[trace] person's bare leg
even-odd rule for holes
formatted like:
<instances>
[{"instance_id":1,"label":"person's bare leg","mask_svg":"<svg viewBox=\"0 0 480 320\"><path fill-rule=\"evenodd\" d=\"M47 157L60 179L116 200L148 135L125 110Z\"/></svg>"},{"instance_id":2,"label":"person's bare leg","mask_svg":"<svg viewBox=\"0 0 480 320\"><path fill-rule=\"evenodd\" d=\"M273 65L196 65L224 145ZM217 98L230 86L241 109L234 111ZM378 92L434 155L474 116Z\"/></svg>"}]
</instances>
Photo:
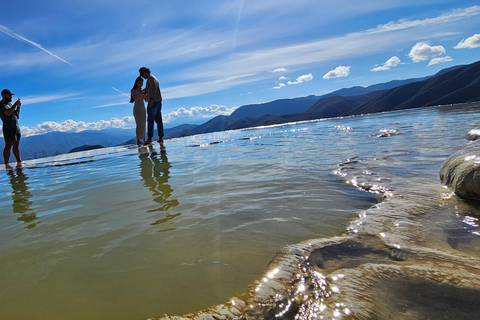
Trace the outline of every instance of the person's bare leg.
<instances>
[{"instance_id":1,"label":"person's bare leg","mask_svg":"<svg viewBox=\"0 0 480 320\"><path fill-rule=\"evenodd\" d=\"M10 150L12 146L12 143L10 142L5 142L5 147L3 151L4 161L4 163L7 168L11 168L8 163L10 156Z\"/></svg>"},{"instance_id":2,"label":"person's bare leg","mask_svg":"<svg viewBox=\"0 0 480 320\"><path fill-rule=\"evenodd\" d=\"M20 155L19 145L19 141L15 141L14 143L13 141L13 153L17 161L17 167L20 166L21 166L22 161Z\"/></svg>"}]
</instances>

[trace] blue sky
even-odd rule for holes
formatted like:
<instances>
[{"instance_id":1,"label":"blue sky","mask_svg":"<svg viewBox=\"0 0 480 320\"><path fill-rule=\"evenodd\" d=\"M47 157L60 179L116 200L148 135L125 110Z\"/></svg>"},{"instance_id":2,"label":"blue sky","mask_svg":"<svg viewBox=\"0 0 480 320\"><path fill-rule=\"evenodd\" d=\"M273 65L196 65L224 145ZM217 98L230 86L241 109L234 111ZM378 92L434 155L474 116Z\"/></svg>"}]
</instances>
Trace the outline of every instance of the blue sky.
<instances>
[{"instance_id":1,"label":"blue sky","mask_svg":"<svg viewBox=\"0 0 480 320\"><path fill-rule=\"evenodd\" d=\"M0 22L0 87L10 89L22 98L21 124L23 136L59 131L79 131L87 129L133 128L132 104L128 103L130 90L141 66L148 66L159 80L164 100L163 115L166 127L187 123L202 123L219 114L227 115L242 105L310 95L320 95L342 88L431 75L444 68L480 60L480 6L477 1L400 0L396 1L372 0L355 1L351 0L279 0L197 1L189 0L167 1L82 0L70 1L32 1L17 0L2 4L2 18Z\"/></svg>"}]
</instances>

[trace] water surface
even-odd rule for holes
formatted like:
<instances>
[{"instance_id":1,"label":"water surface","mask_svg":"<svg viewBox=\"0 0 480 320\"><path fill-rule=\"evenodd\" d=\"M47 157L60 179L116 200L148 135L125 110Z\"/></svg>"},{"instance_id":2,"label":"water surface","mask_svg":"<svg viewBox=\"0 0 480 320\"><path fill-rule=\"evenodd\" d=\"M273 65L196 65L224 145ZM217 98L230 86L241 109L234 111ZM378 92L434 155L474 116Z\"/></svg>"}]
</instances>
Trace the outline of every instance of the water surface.
<instances>
[{"instance_id":1,"label":"water surface","mask_svg":"<svg viewBox=\"0 0 480 320\"><path fill-rule=\"evenodd\" d=\"M118 147L30 161L21 170L0 171L0 319L142 319L164 314L192 312L224 301L239 294L264 272L277 251L284 246L310 239L330 237L344 233L350 222L391 192L407 192L416 197L424 197L423 186L448 193L438 181L439 169L444 159L466 144L465 134L478 125L480 118L478 107L462 108L438 107L208 134L167 141L165 151L156 144L149 147ZM421 239L439 247L447 245L462 251L480 255L477 205L453 198L433 216L418 217L427 228Z\"/></svg>"}]
</instances>

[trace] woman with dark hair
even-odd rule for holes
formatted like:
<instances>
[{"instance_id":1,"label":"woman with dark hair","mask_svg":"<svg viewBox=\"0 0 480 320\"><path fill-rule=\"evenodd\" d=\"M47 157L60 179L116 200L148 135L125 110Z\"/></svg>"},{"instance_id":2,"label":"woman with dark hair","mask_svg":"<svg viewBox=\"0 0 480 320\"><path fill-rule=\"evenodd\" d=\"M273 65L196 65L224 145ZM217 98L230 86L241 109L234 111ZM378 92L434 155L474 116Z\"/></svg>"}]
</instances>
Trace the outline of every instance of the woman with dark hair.
<instances>
[{"instance_id":1,"label":"woman with dark hair","mask_svg":"<svg viewBox=\"0 0 480 320\"><path fill-rule=\"evenodd\" d=\"M146 120L145 97L145 89L142 89L143 83L144 82L142 77L137 77L134 84L133 88L131 90L131 96L130 103L134 103L133 112L136 124L136 139L137 145L145 144L146 130Z\"/></svg>"}]
</instances>

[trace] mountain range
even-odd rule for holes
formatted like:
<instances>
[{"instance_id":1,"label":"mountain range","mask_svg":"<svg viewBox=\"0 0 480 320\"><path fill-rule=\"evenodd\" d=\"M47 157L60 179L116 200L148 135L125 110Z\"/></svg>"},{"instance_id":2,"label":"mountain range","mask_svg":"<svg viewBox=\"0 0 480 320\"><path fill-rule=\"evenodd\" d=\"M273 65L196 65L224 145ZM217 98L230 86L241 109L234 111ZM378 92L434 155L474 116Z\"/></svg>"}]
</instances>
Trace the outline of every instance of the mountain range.
<instances>
[{"instance_id":1,"label":"mountain range","mask_svg":"<svg viewBox=\"0 0 480 320\"><path fill-rule=\"evenodd\" d=\"M365 87L355 87L343 89L319 97L311 96L302 98L279 100L267 103L241 107L229 116L218 116L201 125L192 127L187 130L178 132L174 137L179 137L216 131L230 130L300 121L380 112L445 104L453 104L480 100L480 61L469 65L452 67L441 71L430 77L417 79L397 80ZM248 113L241 111L244 107L251 111L252 106L256 107L255 112ZM318 98L305 110L306 101L312 101L313 98ZM240 120L235 113L245 115ZM300 109L295 109L298 104ZM275 109L276 104L280 107ZM272 110L277 110L273 114Z\"/></svg>"},{"instance_id":2,"label":"mountain range","mask_svg":"<svg viewBox=\"0 0 480 320\"><path fill-rule=\"evenodd\" d=\"M430 106L480 101L480 61L471 64L444 69L432 76L423 78L401 80L397 80L365 87L344 88L322 96L311 96L289 99L283 99L261 104L253 104L240 107L229 116L218 116L200 125L184 124L173 128L165 129L165 139L219 131L229 130L307 120L364 114ZM75 133L52 132L46 134L22 138L21 147L21 153L24 160L38 158L102 147L108 147L135 143L134 129L110 129L98 131L86 131Z\"/></svg>"}]
</instances>

